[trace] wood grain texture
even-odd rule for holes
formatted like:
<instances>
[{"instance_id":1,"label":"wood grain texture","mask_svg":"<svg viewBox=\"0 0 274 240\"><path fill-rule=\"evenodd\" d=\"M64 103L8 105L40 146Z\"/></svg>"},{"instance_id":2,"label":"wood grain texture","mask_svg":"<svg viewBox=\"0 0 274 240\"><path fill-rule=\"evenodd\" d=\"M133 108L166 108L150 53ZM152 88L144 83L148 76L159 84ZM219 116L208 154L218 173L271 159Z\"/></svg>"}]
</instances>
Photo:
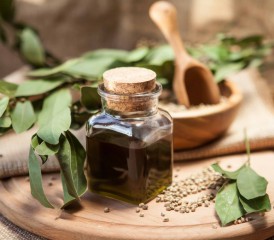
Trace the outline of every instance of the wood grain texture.
<instances>
[{"instance_id":1,"label":"wood grain texture","mask_svg":"<svg viewBox=\"0 0 274 240\"><path fill-rule=\"evenodd\" d=\"M225 101L218 104L209 108L200 108L194 111L184 112L171 114L173 118L174 124L174 150L188 149L200 146L213 140L221 136L229 127L235 118L237 114L240 104L242 100L242 95L239 91L234 83L229 81L225 81L224 83L220 85L220 90L223 96L227 98Z\"/></svg>"},{"instance_id":2,"label":"wood grain texture","mask_svg":"<svg viewBox=\"0 0 274 240\"><path fill-rule=\"evenodd\" d=\"M153 200L148 204L149 208L147 211L143 211L145 215L142 219L135 211L136 206L106 198L90 193L85 194L81 202L80 206L75 205L71 209L64 211L47 209L39 205L37 201L33 199L30 193L29 184L25 177L19 177L0 181L1 200L0 198L0 210L3 215L19 226L37 234L52 239L58 239L83 240L87 239L106 240L122 240L126 239L143 240L186 239L184 240L208 239L248 239L253 240L266 239L274 234L274 213L273 209L264 216L254 216L254 220L250 222L237 225L232 225L224 228L220 227L217 217L216 217L213 204L206 208L198 208L195 213L183 214L176 212L166 212L166 216L171 220L168 222L163 222L163 218L159 214L164 211L163 203L157 203ZM246 159L246 155L238 155L229 157L192 162L187 162L175 165L175 169L180 169L178 173L178 179L186 177L201 170L217 160L221 160L222 166L232 165L232 170L240 166ZM269 181L268 191L272 203L274 199L274 178L273 174L274 164L274 152L269 151L267 152L257 153L252 155L251 164L255 170ZM50 200L56 205L61 205L62 201L61 185L58 174L46 174L44 177L45 188ZM103 211L105 207L109 207L111 211L108 214ZM198 194L186 198L189 200L198 196ZM213 228L211 224L217 224L217 229ZM52 186L47 185L52 182Z\"/></svg>"}]
</instances>

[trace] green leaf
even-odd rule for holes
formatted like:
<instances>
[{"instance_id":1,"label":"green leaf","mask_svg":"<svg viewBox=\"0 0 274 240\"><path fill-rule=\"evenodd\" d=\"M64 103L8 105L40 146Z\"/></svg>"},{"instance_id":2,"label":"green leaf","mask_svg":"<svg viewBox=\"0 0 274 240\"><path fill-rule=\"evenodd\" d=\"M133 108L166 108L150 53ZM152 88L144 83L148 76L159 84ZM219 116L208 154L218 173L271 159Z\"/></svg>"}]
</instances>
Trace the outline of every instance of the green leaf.
<instances>
[{"instance_id":1,"label":"green leaf","mask_svg":"<svg viewBox=\"0 0 274 240\"><path fill-rule=\"evenodd\" d=\"M240 167L240 168L235 171L231 172L232 171L226 171L221 168L218 163L215 163L210 166L217 172L221 174L225 177L229 179L231 179L236 180L240 171L246 166L244 165Z\"/></svg>"},{"instance_id":2,"label":"green leaf","mask_svg":"<svg viewBox=\"0 0 274 240\"><path fill-rule=\"evenodd\" d=\"M214 75L216 82L219 82L242 69L244 67L244 63L242 62L238 63L232 63L226 64L219 66L218 67Z\"/></svg>"},{"instance_id":3,"label":"green leaf","mask_svg":"<svg viewBox=\"0 0 274 240\"><path fill-rule=\"evenodd\" d=\"M229 56L229 52L228 48L221 45L205 45L203 46L202 47L202 51L203 51L205 56L215 61L217 61L221 62L226 60Z\"/></svg>"},{"instance_id":4,"label":"green leaf","mask_svg":"<svg viewBox=\"0 0 274 240\"><path fill-rule=\"evenodd\" d=\"M0 120L0 128L9 128L11 125L11 121L10 117L1 117Z\"/></svg>"},{"instance_id":5,"label":"green leaf","mask_svg":"<svg viewBox=\"0 0 274 240\"><path fill-rule=\"evenodd\" d=\"M31 147L34 149L42 142L37 135L38 134L34 134L32 137L31 142Z\"/></svg>"},{"instance_id":6,"label":"green leaf","mask_svg":"<svg viewBox=\"0 0 274 240\"><path fill-rule=\"evenodd\" d=\"M104 71L105 71L112 66L111 65L116 61L111 58L93 58L89 59L82 59L78 62L71 66L62 68L62 72L63 72L72 76L77 77L82 77L90 79L96 79L102 75Z\"/></svg>"},{"instance_id":7,"label":"green leaf","mask_svg":"<svg viewBox=\"0 0 274 240\"><path fill-rule=\"evenodd\" d=\"M215 209L220 219L223 226L235 220L244 215L244 210L241 205L239 200L239 196L236 184L236 182L232 182L225 185L219 190L219 191L216 196L215 205Z\"/></svg>"},{"instance_id":8,"label":"green leaf","mask_svg":"<svg viewBox=\"0 0 274 240\"><path fill-rule=\"evenodd\" d=\"M55 75L60 74L63 69L68 68L78 62L79 62L80 59L71 59L56 67L52 68L43 68L32 71L28 73L28 76L31 77L35 77L42 78L51 76Z\"/></svg>"},{"instance_id":9,"label":"green leaf","mask_svg":"<svg viewBox=\"0 0 274 240\"><path fill-rule=\"evenodd\" d=\"M5 98L0 99L0 117L2 117L2 116L6 110L8 106L9 100L9 98L7 97L3 97Z\"/></svg>"},{"instance_id":10,"label":"green leaf","mask_svg":"<svg viewBox=\"0 0 274 240\"><path fill-rule=\"evenodd\" d=\"M140 61L148 54L149 50L150 49L146 47L143 47L135 49L128 54L128 56L123 59L120 60L122 61L132 63L132 62L136 62Z\"/></svg>"},{"instance_id":11,"label":"green leaf","mask_svg":"<svg viewBox=\"0 0 274 240\"><path fill-rule=\"evenodd\" d=\"M30 96L37 95L41 94L46 93L60 86L64 83L63 79L58 78L60 79L42 80L44 79L35 80L31 80L25 81L21 84L19 86L15 94L16 97L21 96Z\"/></svg>"},{"instance_id":12,"label":"green leaf","mask_svg":"<svg viewBox=\"0 0 274 240\"><path fill-rule=\"evenodd\" d=\"M64 203L62 207L60 208L63 209L65 208L76 200L77 199L69 194L65 179L64 175L61 171L62 189L63 187Z\"/></svg>"},{"instance_id":13,"label":"green leaf","mask_svg":"<svg viewBox=\"0 0 274 240\"><path fill-rule=\"evenodd\" d=\"M14 96L17 89L18 85L13 83L7 82L3 80L1 80L0 83L0 93L1 93L7 96L12 97Z\"/></svg>"},{"instance_id":14,"label":"green leaf","mask_svg":"<svg viewBox=\"0 0 274 240\"><path fill-rule=\"evenodd\" d=\"M85 53L81 58L109 58L114 59L121 60L126 58L128 54L128 52L124 50L114 49L101 49L97 50Z\"/></svg>"},{"instance_id":15,"label":"green leaf","mask_svg":"<svg viewBox=\"0 0 274 240\"><path fill-rule=\"evenodd\" d=\"M159 66L160 65L167 61L173 61L174 59L174 53L172 49L169 45L163 45L161 46L160 46L152 48L148 54L145 59L146 63L146 64Z\"/></svg>"},{"instance_id":16,"label":"green leaf","mask_svg":"<svg viewBox=\"0 0 274 240\"><path fill-rule=\"evenodd\" d=\"M71 116L69 107L71 103L71 97L70 93L68 89L62 89L47 97L44 101L42 110L39 115L38 120L39 129L37 135L46 142L54 145L58 144L61 133L69 129L71 122Z\"/></svg>"},{"instance_id":17,"label":"green leaf","mask_svg":"<svg viewBox=\"0 0 274 240\"><path fill-rule=\"evenodd\" d=\"M268 183L264 177L260 176L252 169L248 166L244 167L246 168L241 169L237 178L237 186L240 193L243 197L249 200L252 199L265 195L267 186Z\"/></svg>"},{"instance_id":18,"label":"green leaf","mask_svg":"<svg viewBox=\"0 0 274 240\"><path fill-rule=\"evenodd\" d=\"M255 68L261 66L263 64L263 60L259 58L255 58L251 60L248 66L248 67L253 68Z\"/></svg>"},{"instance_id":19,"label":"green leaf","mask_svg":"<svg viewBox=\"0 0 274 240\"><path fill-rule=\"evenodd\" d=\"M22 54L26 59L27 61L36 66L43 66L45 63L45 52L43 48L42 44L39 38L35 32L31 29L30 28L27 28L23 29L20 35L21 42L20 49Z\"/></svg>"},{"instance_id":20,"label":"green leaf","mask_svg":"<svg viewBox=\"0 0 274 240\"><path fill-rule=\"evenodd\" d=\"M97 92L97 88L88 86L83 86L81 89L81 102L83 106L87 109L92 111L95 110L99 109L101 106L101 99L98 93Z\"/></svg>"},{"instance_id":21,"label":"green leaf","mask_svg":"<svg viewBox=\"0 0 274 240\"><path fill-rule=\"evenodd\" d=\"M169 83L168 79L164 78L157 78L157 81L163 85L165 85L169 84Z\"/></svg>"},{"instance_id":22,"label":"green leaf","mask_svg":"<svg viewBox=\"0 0 274 240\"><path fill-rule=\"evenodd\" d=\"M11 114L12 126L16 133L20 133L25 131L31 127L35 122L36 120L36 118L33 107L30 101L26 101L22 103L18 101L14 109Z\"/></svg>"},{"instance_id":23,"label":"green leaf","mask_svg":"<svg viewBox=\"0 0 274 240\"><path fill-rule=\"evenodd\" d=\"M50 156L54 155L58 152L59 148L59 145L54 145L47 143L43 141L42 143L35 147L35 152L40 155L46 156Z\"/></svg>"},{"instance_id":24,"label":"green leaf","mask_svg":"<svg viewBox=\"0 0 274 240\"><path fill-rule=\"evenodd\" d=\"M266 195L256 198L248 200L241 196L240 197L240 201L242 205L246 212L247 213L259 212L266 211L270 211L271 209L271 204L269 198L269 197L266 193Z\"/></svg>"},{"instance_id":25,"label":"green leaf","mask_svg":"<svg viewBox=\"0 0 274 240\"><path fill-rule=\"evenodd\" d=\"M67 139L70 145L71 153L71 166L73 177L74 182L78 196L80 196L85 193L85 192L87 188L87 183L86 178L84 172L84 166L86 155L85 149L84 148L76 137L69 131L67 131L66 134Z\"/></svg>"},{"instance_id":26,"label":"green leaf","mask_svg":"<svg viewBox=\"0 0 274 240\"><path fill-rule=\"evenodd\" d=\"M36 199L44 206L48 208L54 208L50 202L48 200L44 192L42 182L42 177L40 165L36 156L32 148L33 147L30 147L28 164L29 172L30 183L31 191L32 196Z\"/></svg>"},{"instance_id":27,"label":"green leaf","mask_svg":"<svg viewBox=\"0 0 274 240\"><path fill-rule=\"evenodd\" d=\"M61 169L64 176L64 181L68 192L72 197L77 198L83 194L86 190L87 186L86 179L84 173L85 151L83 147L75 137L68 131L66 133L66 137L62 135L60 142L60 148L57 154Z\"/></svg>"}]
</instances>

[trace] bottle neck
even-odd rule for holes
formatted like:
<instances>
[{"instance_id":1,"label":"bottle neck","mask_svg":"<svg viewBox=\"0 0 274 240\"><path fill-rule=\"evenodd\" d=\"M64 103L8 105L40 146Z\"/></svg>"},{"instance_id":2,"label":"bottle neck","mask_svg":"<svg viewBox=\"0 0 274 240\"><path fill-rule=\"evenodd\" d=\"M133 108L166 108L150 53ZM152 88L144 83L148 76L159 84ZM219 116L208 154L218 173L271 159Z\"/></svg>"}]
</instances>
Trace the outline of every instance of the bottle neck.
<instances>
[{"instance_id":1,"label":"bottle neck","mask_svg":"<svg viewBox=\"0 0 274 240\"><path fill-rule=\"evenodd\" d=\"M117 118L137 118L148 117L153 115L157 113L158 109L158 98L162 91L162 87L158 82L155 88L152 92L137 94L132 94L126 95L109 93L105 91L103 84L99 85L98 92L101 97L103 110L108 114Z\"/></svg>"}]
</instances>

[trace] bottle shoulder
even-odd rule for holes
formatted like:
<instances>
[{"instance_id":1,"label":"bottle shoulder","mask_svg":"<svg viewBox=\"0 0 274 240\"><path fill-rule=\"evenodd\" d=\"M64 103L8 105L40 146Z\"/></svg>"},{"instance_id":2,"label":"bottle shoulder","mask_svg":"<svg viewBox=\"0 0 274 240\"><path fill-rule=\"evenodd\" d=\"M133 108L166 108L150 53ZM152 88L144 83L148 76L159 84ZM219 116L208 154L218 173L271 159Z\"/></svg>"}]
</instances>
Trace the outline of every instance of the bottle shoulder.
<instances>
[{"instance_id":1,"label":"bottle shoulder","mask_svg":"<svg viewBox=\"0 0 274 240\"><path fill-rule=\"evenodd\" d=\"M100 112L92 116L87 122L87 124L91 126L98 125L115 124L132 125L136 125L149 124L153 123L159 126L162 125L172 125L173 121L171 115L166 111L162 109L159 109L157 113L153 115L148 117L132 118L117 118L110 115L104 112Z\"/></svg>"},{"instance_id":2,"label":"bottle shoulder","mask_svg":"<svg viewBox=\"0 0 274 240\"><path fill-rule=\"evenodd\" d=\"M112 116L104 112L99 113L93 116L88 120L87 125L87 135L95 134L96 132L108 130L108 131L112 131L130 136L132 136L143 139L145 135L149 135L153 134L153 135L157 132L162 132L162 134L171 134L173 129L173 124L171 116L165 111L160 109L157 113L151 116L142 118L137 118L131 119L125 118L119 119Z\"/></svg>"}]
</instances>

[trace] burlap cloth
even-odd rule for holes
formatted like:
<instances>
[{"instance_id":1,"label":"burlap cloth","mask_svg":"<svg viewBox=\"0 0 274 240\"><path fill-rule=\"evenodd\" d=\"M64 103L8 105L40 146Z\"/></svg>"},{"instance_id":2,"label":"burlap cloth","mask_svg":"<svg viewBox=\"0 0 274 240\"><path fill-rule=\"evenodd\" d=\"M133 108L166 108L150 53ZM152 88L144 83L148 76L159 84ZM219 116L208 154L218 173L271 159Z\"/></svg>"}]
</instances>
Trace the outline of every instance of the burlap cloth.
<instances>
[{"instance_id":1,"label":"burlap cloth","mask_svg":"<svg viewBox=\"0 0 274 240\"><path fill-rule=\"evenodd\" d=\"M269 88L256 69L250 69L241 72L231 77L232 81L236 82L240 90L243 92L244 98L237 117L231 127L223 137L209 144L199 148L187 151L177 152L174 155L175 161L182 160L187 160L218 156L226 154L233 154L242 152L246 149L243 143L243 128L247 129L252 151L266 149L270 149L274 148L274 107ZM23 175L28 173L27 164L28 152L31 135L35 132L35 128L27 132L17 135L11 133L0 138L0 178ZM0 216L0 239L42 239L17 227L4 218ZM47 172L58 171L59 167L56 159L52 158L43 166L43 172ZM9 80L17 82L22 80L22 71L9 77ZM86 130L82 129L75 133L82 142L84 142Z\"/></svg>"}]
</instances>

